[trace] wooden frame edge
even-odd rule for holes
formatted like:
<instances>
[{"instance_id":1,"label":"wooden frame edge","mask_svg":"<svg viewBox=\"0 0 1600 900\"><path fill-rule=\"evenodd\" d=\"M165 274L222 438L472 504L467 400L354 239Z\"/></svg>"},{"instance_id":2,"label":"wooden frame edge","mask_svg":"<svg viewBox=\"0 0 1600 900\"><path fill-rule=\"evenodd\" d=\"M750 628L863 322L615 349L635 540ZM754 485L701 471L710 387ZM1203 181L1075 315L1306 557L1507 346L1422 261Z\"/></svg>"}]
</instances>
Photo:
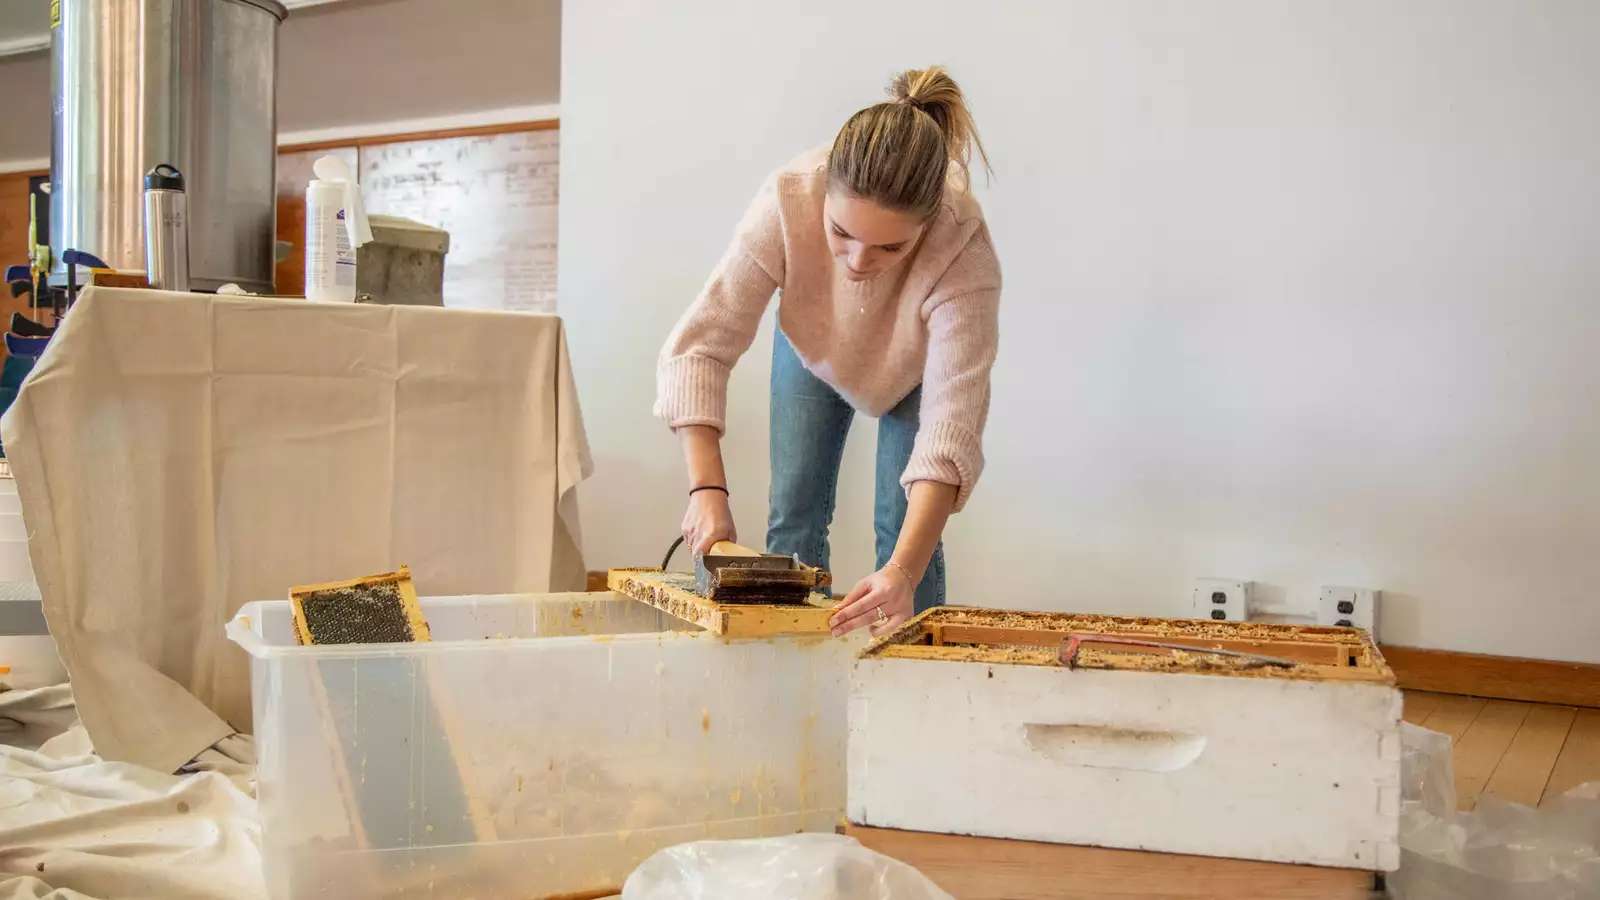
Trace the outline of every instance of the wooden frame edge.
<instances>
[{"instance_id":1,"label":"wooden frame edge","mask_svg":"<svg viewBox=\"0 0 1600 900\"><path fill-rule=\"evenodd\" d=\"M664 583L658 579L665 573L654 567L613 569L609 571L607 584L611 591L649 605L671 616L726 639L821 636L829 635L827 621L832 613L831 607L809 604L756 604L718 603L675 585Z\"/></svg>"},{"instance_id":2,"label":"wooden frame edge","mask_svg":"<svg viewBox=\"0 0 1600 900\"><path fill-rule=\"evenodd\" d=\"M613 592L653 607L665 614L720 636L725 636L728 629L728 617L715 604L689 592L676 591L664 585L653 587L632 577L641 574L660 574L662 570L654 568L622 568L609 570L607 586ZM678 599L678 608L674 608L672 599Z\"/></svg>"}]
</instances>

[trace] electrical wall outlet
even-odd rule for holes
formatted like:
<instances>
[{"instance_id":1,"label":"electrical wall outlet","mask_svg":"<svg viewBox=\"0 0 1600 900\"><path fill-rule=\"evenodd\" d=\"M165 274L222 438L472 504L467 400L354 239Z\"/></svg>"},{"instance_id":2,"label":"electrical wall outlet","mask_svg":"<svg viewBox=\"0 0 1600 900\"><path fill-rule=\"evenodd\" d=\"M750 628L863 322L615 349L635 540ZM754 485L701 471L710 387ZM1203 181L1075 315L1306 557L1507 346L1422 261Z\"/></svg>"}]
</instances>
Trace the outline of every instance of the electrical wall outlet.
<instances>
[{"instance_id":1,"label":"electrical wall outlet","mask_svg":"<svg viewBox=\"0 0 1600 900\"><path fill-rule=\"evenodd\" d=\"M1376 639L1376 610L1380 592L1373 589L1343 586L1324 586L1321 590L1317 610L1317 623L1322 626L1345 627L1355 627L1365 629Z\"/></svg>"},{"instance_id":2,"label":"electrical wall outlet","mask_svg":"<svg viewBox=\"0 0 1600 900\"><path fill-rule=\"evenodd\" d=\"M1192 597L1192 609L1195 618L1225 621L1244 621L1249 618L1250 609L1249 604L1250 582L1216 578L1195 579Z\"/></svg>"}]
</instances>

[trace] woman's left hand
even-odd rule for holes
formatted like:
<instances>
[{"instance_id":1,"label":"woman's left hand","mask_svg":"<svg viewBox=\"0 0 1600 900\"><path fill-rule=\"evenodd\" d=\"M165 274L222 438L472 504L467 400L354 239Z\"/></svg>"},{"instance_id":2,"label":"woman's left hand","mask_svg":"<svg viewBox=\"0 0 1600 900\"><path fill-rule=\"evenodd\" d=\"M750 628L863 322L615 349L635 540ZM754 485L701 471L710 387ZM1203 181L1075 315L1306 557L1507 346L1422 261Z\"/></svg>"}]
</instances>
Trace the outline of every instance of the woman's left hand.
<instances>
[{"instance_id":1,"label":"woman's left hand","mask_svg":"<svg viewBox=\"0 0 1600 900\"><path fill-rule=\"evenodd\" d=\"M829 622L833 636L841 636L862 626L870 626L870 633L875 637L894 629L911 617L914 611L915 586L906 572L898 566L891 564L861 580L838 605Z\"/></svg>"}]
</instances>

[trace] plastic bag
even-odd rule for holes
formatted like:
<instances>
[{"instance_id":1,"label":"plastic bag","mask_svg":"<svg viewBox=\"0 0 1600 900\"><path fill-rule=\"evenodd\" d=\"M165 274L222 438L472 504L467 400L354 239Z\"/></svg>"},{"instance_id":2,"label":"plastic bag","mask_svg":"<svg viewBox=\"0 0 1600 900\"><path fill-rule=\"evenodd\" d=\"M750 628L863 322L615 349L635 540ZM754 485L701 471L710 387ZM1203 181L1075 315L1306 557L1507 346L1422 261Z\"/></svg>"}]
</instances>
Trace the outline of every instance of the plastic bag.
<instances>
[{"instance_id":1,"label":"plastic bag","mask_svg":"<svg viewBox=\"0 0 1600 900\"><path fill-rule=\"evenodd\" d=\"M622 900L746 900L753 897L774 900L953 900L950 896L913 867L861 846L855 839L839 835L806 833L773 838L686 843L665 849L649 857L626 879Z\"/></svg>"},{"instance_id":2,"label":"plastic bag","mask_svg":"<svg viewBox=\"0 0 1600 900\"><path fill-rule=\"evenodd\" d=\"M1600 781L1579 786L1536 809L1508 802L1489 794L1481 796L1473 812L1457 812L1448 736L1405 724L1402 733L1401 869L1388 880L1391 893L1396 900L1575 900L1600 896Z\"/></svg>"},{"instance_id":3,"label":"plastic bag","mask_svg":"<svg viewBox=\"0 0 1600 900\"><path fill-rule=\"evenodd\" d=\"M1407 723L1402 723L1402 803L1420 803L1421 809L1436 817L1447 817L1454 814L1457 804L1453 775L1451 738L1447 735Z\"/></svg>"}]
</instances>

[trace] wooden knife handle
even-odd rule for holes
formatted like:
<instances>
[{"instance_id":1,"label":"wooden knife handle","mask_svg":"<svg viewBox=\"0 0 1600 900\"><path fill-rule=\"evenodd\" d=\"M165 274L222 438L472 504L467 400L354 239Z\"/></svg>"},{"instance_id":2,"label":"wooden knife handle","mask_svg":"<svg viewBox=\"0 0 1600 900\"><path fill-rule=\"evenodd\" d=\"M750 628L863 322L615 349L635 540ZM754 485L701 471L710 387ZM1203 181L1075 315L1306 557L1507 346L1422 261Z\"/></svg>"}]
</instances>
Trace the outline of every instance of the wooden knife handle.
<instances>
[{"instance_id":1,"label":"wooden knife handle","mask_svg":"<svg viewBox=\"0 0 1600 900\"><path fill-rule=\"evenodd\" d=\"M707 555L716 556L761 556L759 552L728 541L714 543Z\"/></svg>"}]
</instances>

